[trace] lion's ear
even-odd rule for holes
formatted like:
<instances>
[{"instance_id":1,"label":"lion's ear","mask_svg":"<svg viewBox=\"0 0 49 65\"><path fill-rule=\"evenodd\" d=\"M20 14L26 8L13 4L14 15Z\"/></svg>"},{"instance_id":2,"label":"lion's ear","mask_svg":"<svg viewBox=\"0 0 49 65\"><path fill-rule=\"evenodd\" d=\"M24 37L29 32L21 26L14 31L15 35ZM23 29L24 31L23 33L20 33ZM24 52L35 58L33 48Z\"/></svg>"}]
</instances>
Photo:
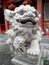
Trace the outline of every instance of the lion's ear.
<instances>
[{"instance_id":1,"label":"lion's ear","mask_svg":"<svg viewBox=\"0 0 49 65\"><path fill-rule=\"evenodd\" d=\"M10 22L11 21L13 20L13 16L15 15L13 15L14 13L15 12L7 9L4 10L5 19Z\"/></svg>"}]
</instances>

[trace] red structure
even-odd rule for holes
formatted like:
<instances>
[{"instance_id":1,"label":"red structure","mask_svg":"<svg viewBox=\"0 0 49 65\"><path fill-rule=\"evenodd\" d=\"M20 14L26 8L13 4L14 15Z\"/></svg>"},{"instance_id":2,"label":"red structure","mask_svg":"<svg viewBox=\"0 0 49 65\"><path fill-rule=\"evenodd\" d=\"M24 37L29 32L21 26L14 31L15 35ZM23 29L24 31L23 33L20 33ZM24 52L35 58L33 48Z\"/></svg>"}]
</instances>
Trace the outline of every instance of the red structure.
<instances>
[{"instance_id":1,"label":"red structure","mask_svg":"<svg viewBox=\"0 0 49 65\"><path fill-rule=\"evenodd\" d=\"M0 0L0 33L5 32L5 30L9 29L8 28L8 24L4 17L4 8L7 8L5 7L9 5L7 4L9 4L15 0ZM5 4L6 4L6 5L5 6Z\"/></svg>"},{"instance_id":2,"label":"red structure","mask_svg":"<svg viewBox=\"0 0 49 65\"><path fill-rule=\"evenodd\" d=\"M49 36L49 0L25 0L21 3L25 5L28 4L29 4L35 7L41 15L41 17L38 24L39 24L39 25L42 29L42 31L46 34L44 35ZM15 0L5 0L4 4L5 6L5 2L6 4L14 1ZM6 20L5 22L5 26L6 30L10 27L9 26ZM20 3L20 2L19 1L19 3Z\"/></svg>"}]
</instances>

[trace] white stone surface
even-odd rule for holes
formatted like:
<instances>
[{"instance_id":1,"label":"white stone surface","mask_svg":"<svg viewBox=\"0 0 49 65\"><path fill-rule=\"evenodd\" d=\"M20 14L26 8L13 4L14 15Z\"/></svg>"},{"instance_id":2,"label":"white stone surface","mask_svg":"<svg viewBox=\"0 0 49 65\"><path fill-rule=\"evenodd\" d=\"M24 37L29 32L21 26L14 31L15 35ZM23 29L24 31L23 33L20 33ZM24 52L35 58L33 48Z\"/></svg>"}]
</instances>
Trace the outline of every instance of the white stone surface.
<instances>
[{"instance_id":1,"label":"white stone surface","mask_svg":"<svg viewBox=\"0 0 49 65\"><path fill-rule=\"evenodd\" d=\"M15 53L17 49L19 49L20 45L22 45L25 44L25 42L30 42L30 47L26 50L27 51L27 54L30 54L30 55L39 55L40 54L39 42L41 40L41 32L40 29L38 28L38 21L40 17L40 14L38 13L37 10L33 7L29 5L24 6L24 5L21 5L22 6L16 7L14 11L10 11L11 10L5 9L5 17L9 21L11 22L12 25L12 29L9 29L8 31L6 31L6 34L8 34L9 35L9 39L8 40L7 43L11 43L11 41L14 47L13 48L15 49ZM11 38L12 40L10 40ZM22 44L22 43L24 43ZM27 44L27 43L26 43Z\"/></svg>"}]
</instances>

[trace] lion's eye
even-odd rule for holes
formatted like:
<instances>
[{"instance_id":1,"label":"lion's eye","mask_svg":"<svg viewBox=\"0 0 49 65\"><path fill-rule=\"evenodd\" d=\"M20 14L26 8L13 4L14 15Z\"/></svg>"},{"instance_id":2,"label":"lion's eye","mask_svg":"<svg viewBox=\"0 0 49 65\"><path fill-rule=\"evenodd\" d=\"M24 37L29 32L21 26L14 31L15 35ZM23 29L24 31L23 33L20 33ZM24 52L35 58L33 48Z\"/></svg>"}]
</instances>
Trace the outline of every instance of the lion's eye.
<instances>
[{"instance_id":1,"label":"lion's eye","mask_svg":"<svg viewBox=\"0 0 49 65\"><path fill-rule=\"evenodd\" d=\"M18 12L19 15L23 15L24 13L24 11L22 11Z\"/></svg>"}]
</instances>

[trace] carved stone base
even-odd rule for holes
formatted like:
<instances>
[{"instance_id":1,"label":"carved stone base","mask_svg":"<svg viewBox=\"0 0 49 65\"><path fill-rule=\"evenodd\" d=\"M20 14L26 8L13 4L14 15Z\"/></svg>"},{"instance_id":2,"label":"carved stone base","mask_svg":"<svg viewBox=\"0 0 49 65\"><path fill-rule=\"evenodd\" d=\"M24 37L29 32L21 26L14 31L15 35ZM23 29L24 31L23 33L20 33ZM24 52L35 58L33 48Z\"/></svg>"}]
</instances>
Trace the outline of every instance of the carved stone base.
<instances>
[{"instance_id":1,"label":"carved stone base","mask_svg":"<svg viewBox=\"0 0 49 65\"><path fill-rule=\"evenodd\" d=\"M27 57L22 56L24 57L19 57L21 58L17 57L14 57L11 61L12 63L16 65L17 63L21 65L37 65L38 63L38 58L34 59L36 58L32 59L31 59Z\"/></svg>"}]
</instances>

